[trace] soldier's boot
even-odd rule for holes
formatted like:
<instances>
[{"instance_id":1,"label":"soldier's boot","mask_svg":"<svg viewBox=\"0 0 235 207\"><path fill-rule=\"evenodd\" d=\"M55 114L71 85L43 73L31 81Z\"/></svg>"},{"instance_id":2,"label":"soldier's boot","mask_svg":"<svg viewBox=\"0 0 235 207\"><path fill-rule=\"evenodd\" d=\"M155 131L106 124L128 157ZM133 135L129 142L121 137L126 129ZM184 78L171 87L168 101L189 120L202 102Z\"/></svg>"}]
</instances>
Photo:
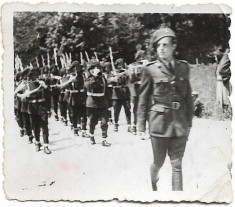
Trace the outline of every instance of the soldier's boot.
<instances>
[{"instance_id":1,"label":"soldier's boot","mask_svg":"<svg viewBox=\"0 0 235 207\"><path fill-rule=\"evenodd\" d=\"M132 131L133 135L137 135L137 129L135 124L132 129Z\"/></svg>"},{"instance_id":2,"label":"soldier's boot","mask_svg":"<svg viewBox=\"0 0 235 207\"><path fill-rule=\"evenodd\" d=\"M88 135L90 139L90 143L93 145L96 144L95 140L94 135L89 133L89 135Z\"/></svg>"},{"instance_id":3,"label":"soldier's boot","mask_svg":"<svg viewBox=\"0 0 235 207\"><path fill-rule=\"evenodd\" d=\"M40 150L41 145L42 146L40 142L36 143L38 142L35 143L36 149L35 148L36 152L39 152Z\"/></svg>"},{"instance_id":4,"label":"soldier's boot","mask_svg":"<svg viewBox=\"0 0 235 207\"><path fill-rule=\"evenodd\" d=\"M102 146L109 147L112 145L106 141L108 140L106 140L106 139L102 141Z\"/></svg>"},{"instance_id":5,"label":"soldier's boot","mask_svg":"<svg viewBox=\"0 0 235 207\"><path fill-rule=\"evenodd\" d=\"M150 173L151 179L152 189L153 191L157 191L158 190L157 185L157 183L159 180L158 174L160 169L153 163L150 168Z\"/></svg>"},{"instance_id":6,"label":"soldier's boot","mask_svg":"<svg viewBox=\"0 0 235 207\"><path fill-rule=\"evenodd\" d=\"M83 137L87 137L87 135L86 130L81 130L81 136Z\"/></svg>"},{"instance_id":7,"label":"soldier's boot","mask_svg":"<svg viewBox=\"0 0 235 207\"><path fill-rule=\"evenodd\" d=\"M75 136L79 136L78 131L78 129L76 128L74 128L74 134Z\"/></svg>"},{"instance_id":8,"label":"soldier's boot","mask_svg":"<svg viewBox=\"0 0 235 207\"><path fill-rule=\"evenodd\" d=\"M59 118L57 114L55 114L55 120L58 121L59 121Z\"/></svg>"},{"instance_id":9,"label":"soldier's boot","mask_svg":"<svg viewBox=\"0 0 235 207\"><path fill-rule=\"evenodd\" d=\"M28 144L32 144L33 143L32 139L33 141L34 136L32 135L30 135L28 139Z\"/></svg>"},{"instance_id":10,"label":"soldier's boot","mask_svg":"<svg viewBox=\"0 0 235 207\"><path fill-rule=\"evenodd\" d=\"M128 125L128 127L127 132L132 133L132 130L131 125Z\"/></svg>"},{"instance_id":11,"label":"soldier's boot","mask_svg":"<svg viewBox=\"0 0 235 207\"><path fill-rule=\"evenodd\" d=\"M118 132L118 125L119 127L118 123L115 123L114 126L114 131L117 132Z\"/></svg>"},{"instance_id":12,"label":"soldier's boot","mask_svg":"<svg viewBox=\"0 0 235 207\"><path fill-rule=\"evenodd\" d=\"M47 154L51 154L51 151L48 147L48 145L45 145L44 148L44 153Z\"/></svg>"},{"instance_id":13,"label":"soldier's boot","mask_svg":"<svg viewBox=\"0 0 235 207\"><path fill-rule=\"evenodd\" d=\"M20 137L23 137L25 132L24 129L20 129Z\"/></svg>"}]
</instances>

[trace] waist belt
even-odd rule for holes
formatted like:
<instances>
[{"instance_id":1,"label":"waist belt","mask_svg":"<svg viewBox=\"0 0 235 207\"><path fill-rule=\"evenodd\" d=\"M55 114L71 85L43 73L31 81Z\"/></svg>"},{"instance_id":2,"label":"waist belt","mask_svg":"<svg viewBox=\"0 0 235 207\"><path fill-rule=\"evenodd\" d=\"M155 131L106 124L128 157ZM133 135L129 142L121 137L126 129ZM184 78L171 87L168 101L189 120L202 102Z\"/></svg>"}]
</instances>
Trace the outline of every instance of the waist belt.
<instances>
[{"instance_id":1,"label":"waist belt","mask_svg":"<svg viewBox=\"0 0 235 207\"><path fill-rule=\"evenodd\" d=\"M165 108L176 110L178 110L182 105L182 103L180 102L164 103L158 102L154 104L160 107Z\"/></svg>"},{"instance_id":2,"label":"waist belt","mask_svg":"<svg viewBox=\"0 0 235 207\"><path fill-rule=\"evenodd\" d=\"M141 84L141 81L136 81L135 84L139 84L137 85Z\"/></svg>"},{"instance_id":3,"label":"waist belt","mask_svg":"<svg viewBox=\"0 0 235 207\"><path fill-rule=\"evenodd\" d=\"M39 99L29 100L29 103L40 103L45 101L45 98L41 98L43 99Z\"/></svg>"},{"instance_id":4,"label":"waist belt","mask_svg":"<svg viewBox=\"0 0 235 207\"><path fill-rule=\"evenodd\" d=\"M127 88L129 86L113 86L113 88Z\"/></svg>"},{"instance_id":5,"label":"waist belt","mask_svg":"<svg viewBox=\"0 0 235 207\"><path fill-rule=\"evenodd\" d=\"M82 90L70 90L71 93L84 92L84 89L80 89Z\"/></svg>"},{"instance_id":6,"label":"waist belt","mask_svg":"<svg viewBox=\"0 0 235 207\"><path fill-rule=\"evenodd\" d=\"M105 95L104 93L95 93L87 92L87 94L88 96L101 97Z\"/></svg>"}]
</instances>

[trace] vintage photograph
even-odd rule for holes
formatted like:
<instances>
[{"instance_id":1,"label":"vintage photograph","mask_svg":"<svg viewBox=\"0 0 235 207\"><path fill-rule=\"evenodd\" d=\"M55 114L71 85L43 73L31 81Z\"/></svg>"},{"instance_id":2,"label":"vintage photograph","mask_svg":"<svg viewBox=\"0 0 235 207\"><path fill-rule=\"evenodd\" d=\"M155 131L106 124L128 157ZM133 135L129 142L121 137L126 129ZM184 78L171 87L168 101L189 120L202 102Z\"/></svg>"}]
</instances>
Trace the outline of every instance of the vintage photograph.
<instances>
[{"instance_id":1,"label":"vintage photograph","mask_svg":"<svg viewBox=\"0 0 235 207\"><path fill-rule=\"evenodd\" d=\"M192 201L228 203L232 201L232 177L231 173L232 161L231 127L232 109L229 98L232 92L230 62L229 57L230 49L229 42L231 34L229 30L231 10L227 7L220 11L220 5L208 6L208 13L201 13L198 6L184 7L184 13L178 12L177 8L169 7L169 12L161 12L161 6L154 5L151 11L145 10L143 5L125 11L111 6L104 8L97 6L91 10L74 5L61 4L54 9L52 5L42 7L24 4L8 4L3 9L3 43L5 48L3 80L5 128L4 147L4 188L7 199L56 201L63 200L77 201L120 200L148 202L159 201ZM138 7L142 8L141 12L135 12Z\"/></svg>"}]
</instances>

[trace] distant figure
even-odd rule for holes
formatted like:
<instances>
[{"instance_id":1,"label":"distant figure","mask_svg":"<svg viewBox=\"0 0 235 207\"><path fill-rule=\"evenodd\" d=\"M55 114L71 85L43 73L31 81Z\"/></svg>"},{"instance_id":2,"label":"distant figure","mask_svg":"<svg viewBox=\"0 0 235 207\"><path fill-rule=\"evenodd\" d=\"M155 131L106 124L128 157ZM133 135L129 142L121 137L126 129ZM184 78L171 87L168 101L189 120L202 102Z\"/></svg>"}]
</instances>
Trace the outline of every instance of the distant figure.
<instances>
[{"instance_id":1,"label":"distant figure","mask_svg":"<svg viewBox=\"0 0 235 207\"><path fill-rule=\"evenodd\" d=\"M231 85L229 81L231 76L230 63L229 56L228 58L229 49L226 49L226 50L218 64L216 72L217 85L216 94L216 98L217 102L221 108L223 108L224 113L228 109L230 105L229 98L228 98L230 95L232 90Z\"/></svg>"},{"instance_id":2,"label":"distant figure","mask_svg":"<svg viewBox=\"0 0 235 207\"><path fill-rule=\"evenodd\" d=\"M203 116L204 112L204 106L202 102L201 101L198 96L198 92L194 91L192 93L192 97L194 108L194 115L200 118Z\"/></svg>"}]
</instances>

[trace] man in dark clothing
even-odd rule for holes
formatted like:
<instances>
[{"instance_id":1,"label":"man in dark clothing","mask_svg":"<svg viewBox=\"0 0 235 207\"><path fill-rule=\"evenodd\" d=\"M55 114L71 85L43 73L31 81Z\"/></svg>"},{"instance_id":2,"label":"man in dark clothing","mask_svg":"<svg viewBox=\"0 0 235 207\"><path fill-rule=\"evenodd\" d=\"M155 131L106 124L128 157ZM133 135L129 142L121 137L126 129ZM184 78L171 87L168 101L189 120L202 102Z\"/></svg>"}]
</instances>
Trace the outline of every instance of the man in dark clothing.
<instances>
[{"instance_id":1,"label":"man in dark clothing","mask_svg":"<svg viewBox=\"0 0 235 207\"><path fill-rule=\"evenodd\" d=\"M49 141L48 119L48 107L46 103L46 95L48 88L44 81L38 79L40 73L39 69L35 68L30 71L29 76L29 83L28 81L29 89L21 96L27 97L28 101L28 112L30 117L30 121L32 128L33 129L36 142L35 144L36 146L36 152L40 151L41 144L40 141L40 130L42 129L44 145L44 153L48 154L52 153L51 152L48 147Z\"/></svg>"},{"instance_id":2,"label":"man in dark clothing","mask_svg":"<svg viewBox=\"0 0 235 207\"><path fill-rule=\"evenodd\" d=\"M172 191L183 191L182 165L182 161L191 126L192 126L193 110L193 106L191 93L191 89L189 81L189 66L187 62L174 59L174 52L176 48L176 37L174 32L169 28L158 29L153 35L152 40L153 47L156 51L158 55L158 60L150 63L144 68L141 81L138 110L138 129L140 132L144 132L146 128L146 120L149 119L149 129L153 151L154 161L150 168L151 176L152 188L155 192L157 189L157 183L159 179L159 172L164 162L167 152L169 156L172 168ZM152 100L152 104L149 108L149 100Z\"/></svg>"},{"instance_id":3,"label":"man in dark clothing","mask_svg":"<svg viewBox=\"0 0 235 207\"><path fill-rule=\"evenodd\" d=\"M95 127L97 124L99 119L101 121L102 139L103 137L102 145L108 147L112 144L108 143L106 139L107 137L108 123L107 125L108 119L108 101L109 103L108 88L107 81L103 75L102 74L99 63L94 61L89 63L88 68L89 72L91 73L90 77L86 80L85 85L87 93L86 108L87 106L87 113L89 121L89 132L88 136L91 140L91 144L96 144L94 136Z\"/></svg>"},{"instance_id":4,"label":"man in dark clothing","mask_svg":"<svg viewBox=\"0 0 235 207\"><path fill-rule=\"evenodd\" d=\"M85 82L83 74L82 68L78 61L74 61L68 70L70 77L68 81L63 83L62 86L69 90L70 94L68 102L68 105L70 109L70 114L72 121L74 133L75 135L79 135L78 131L82 130L82 136L85 136L87 120L86 113L86 92L84 86L84 82ZM78 126L79 123L79 128Z\"/></svg>"},{"instance_id":5,"label":"man in dark clothing","mask_svg":"<svg viewBox=\"0 0 235 207\"><path fill-rule=\"evenodd\" d=\"M125 68L123 59L120 58L115 61L115 69L116 70L112 71L112 76L109 77L108 81L109 85L111 82L112 86L112 99L114 111L114 131L118 131L118 128L119 124L118 124L120 112L123 105L125 111L127 123L128 125L128 132L131 132L131 115L130 108L131 110L130 99L130 91L128 86L129 76L128 78L128 73Z\"/></svg>"}]
</instances>

